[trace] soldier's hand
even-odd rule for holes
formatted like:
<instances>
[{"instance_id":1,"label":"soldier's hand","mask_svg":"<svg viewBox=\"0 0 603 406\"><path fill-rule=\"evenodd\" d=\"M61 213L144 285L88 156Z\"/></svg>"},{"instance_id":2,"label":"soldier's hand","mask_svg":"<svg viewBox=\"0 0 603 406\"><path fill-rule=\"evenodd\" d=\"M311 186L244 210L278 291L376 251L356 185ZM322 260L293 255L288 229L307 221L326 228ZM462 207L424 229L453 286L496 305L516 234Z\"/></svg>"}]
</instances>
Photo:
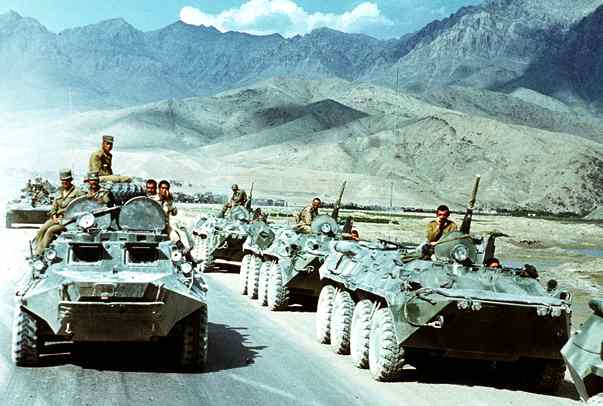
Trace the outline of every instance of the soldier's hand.
<instances>
[{"instance_id":1,"label":"soldier's hand","mask_svg":"<svg viewBox=\"0 0 603 406\"><path fill-rule=\"evenodd\" d=\"M53 214L52 216L52 220L54 224L58 224L60 220L60 218L58 216Z\"/></svg>"}]
</instances>

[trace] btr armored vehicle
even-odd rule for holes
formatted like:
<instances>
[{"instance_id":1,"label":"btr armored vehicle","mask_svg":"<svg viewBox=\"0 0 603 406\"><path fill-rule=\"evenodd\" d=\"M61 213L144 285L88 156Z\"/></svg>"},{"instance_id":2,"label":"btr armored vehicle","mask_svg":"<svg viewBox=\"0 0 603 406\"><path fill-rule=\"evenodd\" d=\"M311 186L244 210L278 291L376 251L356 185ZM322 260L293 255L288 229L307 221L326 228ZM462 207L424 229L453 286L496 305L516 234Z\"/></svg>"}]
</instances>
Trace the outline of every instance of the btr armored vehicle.
<instances>
[{"instance_id":1,"label":"btr armored vehicle","mask_svg":"<svg viewBox=\"0 0 603 406\"><path fill-rule=\"evenodd\" d=\"M345 182L340 192L338 201L331 215L319 215L311 222L311 234L301 233L290 227L282 225L272 227L259 224L249 230L249 236L244 245L245 255L242 262L240 277L240 292L247 295L252 299L258 299L261 305L268 306L270 310L283 310L292 302L305 298L317 299L321 287L318 270L329 252L330 242L336 239L340 239L350 231L351 223L347 222L347 227L342 228L337 221L339 208L345 184Z\"/></svg>"},{"instance_id":2,"label":"btr armored vehicle","mask_svg":"<svg viewBox=\"0 0 603 406\"><path fill-rule=\"evenodd\" d=\"M583 324L580 330L576 335L572 336L562 350L562 354L565 360L580 397L591 405L603 405L603 299L592 299L589 304L593 312L589 319Z\"/></svg>"},{"instance_id":3,"label":"btr armored vehicle","mask_svg":"<svg viewBox=\"0 0 603 406\"><path fill-rule=\"evenodd\" d=\"M192 257L200 264L200 269L203 272L209 269L213 266L216 259L239 262L243 257L243 244L247 236L247 230L251 217L250 213L244 206L237 206L228 212L225 218L210 216L200 218L192 229L192 236L194 243L194 247L191 252Z\"/></svg>"},{"instance_id":4,"label":"btr armored vehicle","mask_svg":"<svg viewBox=\"0 0 603 406\"><path fill-rule=\"evenodd\" d=\"M320 269L321 287L316 322L316 336L321 343L329 343L335 353L350 354L354 366L369 369L375 380L386 381L399 379L407 362L428 373L438 371L446 361L456 359L483 360L511 371L536 390L551 391L557 389L563 378L565 367L560 352L570 333L570 300L568 292L556 288L552 281L546 290L538 281L533 266L522 269L486 267L485 262L494 255L496 232L483 235L469 234L472 204L459 231L446 234L435 246L433 253L420 249L414 255L412 247L401 247L389 244L335 242L329 255Z\"/></svg>"},{"instance_id":5,"label":"btr armored vehicle","mask_svg":"<svg viewBox=\"0 0 603 406\"><path fill-rule=\"evenodd\" d=\"M19 197L9 202L7 205L5 213L5 228L12 228L14 224L27 224L36 225L44 223L48 218L48 214L51 208L52 202L52 195L57 189L47 181L37 177L33 182L29 181L26 186L22 189Z\"/></svg>"},{"instance_id":6,"label":"btr armored vehicle","mask_svg":"<svg viewBox=\"0 0 603 406\"><path fill-rule=\"evenodd\" d=\"M30 260L30 271L18 287L13 329L12 356L15 363L20 366L37 365L45 349L45 343L64 340L77 342L143 342L167 337L172 341L178 342L179 365L184 368L200 368L205 364L207 353L207 287L201 274L195 272L195 264L164 233L166 219L160 204L146 197L134 197L121 206L107 208L84 196L73 201L66 210L63 222L66 229L45 251L42 258L34 257Z\"/></svg>"}]
</instances>

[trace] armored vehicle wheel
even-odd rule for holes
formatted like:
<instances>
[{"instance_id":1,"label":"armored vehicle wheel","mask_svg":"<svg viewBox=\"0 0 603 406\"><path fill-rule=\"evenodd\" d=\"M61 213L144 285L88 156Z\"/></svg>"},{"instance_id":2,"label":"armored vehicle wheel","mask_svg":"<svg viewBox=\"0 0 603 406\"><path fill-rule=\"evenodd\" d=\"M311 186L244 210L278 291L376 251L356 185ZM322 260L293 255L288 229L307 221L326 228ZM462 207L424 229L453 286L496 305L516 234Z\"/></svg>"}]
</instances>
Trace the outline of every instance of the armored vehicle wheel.
<instances>
[{"instance_id":1,"label":"armored vehicle wheel","mask_svg":"<svg viewBox=\"0 0 603 406\"><path fill-rule=\"evenodd\" d=\"M518 363L521 369L521 372L524 382L533 389L539 392L548 393L553 393L557 391L563 381L566 369L565 364L562 360L540 359L530 359Z\"/></svg>"},{"instance_id":2,"label":"armored vehicle wheel","mask_svg":"<svg viewBox=\"0 0 603 406\"><path fill-rule=\"evenodd\" d=\"M208 336L207 307L202 307L191 314L181 321L182 327L182 346L180 360L181 367L187 369L199 369L205 366L207 359Z\"/></svg>"},{"instance_id":3,"label":"armored vehicle wheel","mask_svg":"<svg viewBox=\"0 0 603 406\"><path fill-rule=\"evenodd\" d=\"M193 250L191 251L191 255L195 261L200 262L200 268L201 272L206 272L213 264L213 257L209 253L208 241L207 238L202 238L195 236L194 239L195 242Z\"/></svg>"},{"instance_id":4,"label":"armored vehicle wheel","mask_svg":"<svg viewBox=\"0 0 603 406\"><path fill-rule=\"evenodd\" d=\"M17 306L15 313L13 324L12 349L12 358L14 363L18 366L32 366L37 364L39 360L38 322L35 318L21 308L21 306Z\"/></svg>"},{"instance_id":5,"label":"armored vehicle wheel","mask_svg":"<svg viewBox=\"0 0 603 406\"><path fill-rule=\"evenodd\" d=\"M268 302L268 282L270 274L270 270L272 266L272 263L268 261L263 262L259 272L258 295L258 301L261 306L267 306Z\"/></svg>"},{"instance_id":6,"label":"armored vehicle wheel","mask_svg":"<svg viewBox=\"0 0 603 406\"><path fill-rule=\"evenodd\" d=\"M404 351L399 344L395 334L393 319L389 308L383 308L377 311L371 323L371 328L369 340L369 368L373 378L379 381L393 381L398 379L401 375L404 362Z\"/></svg>"},{"instance_id":7,"label":"armored vehicle wheel","mask_svg":"<svg viewBox=\"0 0 603 406\"><path fill-rule=\"evenodd\" d=\"M243 257L240 269L239 288L239 292L243 295L247 294L247 281L249 270L250 263L254 255L247 254Z\"/></svg>"},{"instance_id":8,"label":"armored vehicle wheel","mask_svg":"<svg viewBox=\"0 0 603 406\"><path fill-rule=\"evenodd\" d=\"M600 393L596 395L595 396L588 399L587 404L589 406L603 406L603 393Z\"/></svg>"},{"instance_id":9,"label":"armored vehicle wheel","mask_svg":"<svg viewBox=\"0 0 603 406\"><path fill-rule=\"evenodd\" d=\"M289 291L283 282L283 275L279 263L275 263L271 266L268 284L268 290L267 300L269 309L273 311L282 310L287 308L289 301Z\"/></svg>"},{"instance_id":10,"label":"armored vehicle wheel","mask_svg":"<svg viewBox=\"0 0 603 406\"><path fill-rule=\"evenodd\" d=\"M247 280L247 294L250 299L257 299L258 295L259 273L263 262L261 258L255 255L250 262Z\"/></svg>"},{"instance_id":11,"label":"armored vehicle wheel","mask_svg":"<svg viewBox=\"0 0 603 406\"><path fill-rule=\"evenodd\" d=\"M336 295L333 304L330 333L331 349L338 354L349 354L350 350L350 337L352 317L355 303L349 292L341 290Z\"/></svg>"},{"instance_id":12,"label":"armored vehicle wheel","mask_svg":"<svg viewBox=\"0 0 603 406\"><path fill-rule=\"evenodd\" d=\"M323 344L330 344L330 336L331 324L333 309L333 305L336 293L336 288L331 285L325 285L322 289L318 299L316 321L316 337L319 342Z\"/></svg>"},{"instance_id":13,"label":"armored vehicle wheel","mask_svg":"<svg viewBox=\"0 0 603 406\"><path fill-rule=\"evenodd\" d=\"M371 317L374 306L374 304L371 300L363 299L358 302L354 309L351 325L350 352L352 363L356 367L365 369L368 368L369 350L369 342L371 323Z\"/></svg>"}]
</instances>

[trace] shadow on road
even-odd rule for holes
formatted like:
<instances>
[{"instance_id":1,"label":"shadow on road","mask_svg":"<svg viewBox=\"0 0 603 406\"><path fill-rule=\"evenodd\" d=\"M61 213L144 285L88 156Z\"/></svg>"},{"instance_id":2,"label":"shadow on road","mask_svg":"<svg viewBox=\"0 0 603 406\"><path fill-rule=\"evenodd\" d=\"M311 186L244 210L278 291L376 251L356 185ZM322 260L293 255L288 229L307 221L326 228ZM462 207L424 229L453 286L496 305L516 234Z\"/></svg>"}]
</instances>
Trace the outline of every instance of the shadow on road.
<instances>
[{"instance_id":1,"label":"shadow on road","mask_svg":"<svg viewBox=\"0 0 603 406\"><path fill-rule=\"evenodd\" d=\"M254 362L259 350L266 348L265 346L248 347L244 345L248 337L239 332L245 328L236 328L209 322L208 327L209 339L208 358L205 370L184 370L178 366L179 353L177 344L167 340L149 343L53 343L46 345L38 367L48 367L72 364L87 369L107 370L125 372L199 373L224 370L235 368L244 367Z\"/></svg>"}]
</instances>

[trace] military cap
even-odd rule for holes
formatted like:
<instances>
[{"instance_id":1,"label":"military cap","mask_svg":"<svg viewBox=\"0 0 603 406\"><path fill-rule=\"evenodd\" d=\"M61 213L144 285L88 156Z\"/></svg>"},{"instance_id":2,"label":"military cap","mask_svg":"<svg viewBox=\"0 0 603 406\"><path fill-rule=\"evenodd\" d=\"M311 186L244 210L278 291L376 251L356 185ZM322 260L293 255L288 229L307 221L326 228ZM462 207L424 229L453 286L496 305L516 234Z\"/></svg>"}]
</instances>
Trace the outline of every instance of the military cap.
<instances>
[{"instance_id":1,"label":"military cap","mask_svg":"<svg viewBox=\"0 0 603 406\"><path fill-rule=\"evenodd\" d=\"M60 180L63 181L69 181L73 180L72 173L70 169L62 169L59 174L60 176Z\"/></svg>"},{"instance_id":2,"label":"military cap","mask_svg":"<svg viewBox=\"0 0 603 406\"><path fill-rule=\"evenodd\" d=\"M91 180L100 181L99 174L97 171L90 171L92 172L88 172L86 179L84 179L84 182L87 182Z\"/></svg>"},{"instance_id":3,"label":"military cap","mask_svg":"<svg viewBox=\"0 0 603 406\"><path fill-rule=\"evenodd\" d=\"M233 184L231 187L232 190L238 190L239 188L238 184Z\"/></svg>"},{"instance_id":4,"label":"military cap","mask_svg":"<svg viewBox=\"0 0 603 406\"><path fill-rule=\"evenodd\" d=\"M102 141L105 142L113 144L114 142L114 137L110 135L103 135L102 137Z\"/></svg>"}]
</instances>

